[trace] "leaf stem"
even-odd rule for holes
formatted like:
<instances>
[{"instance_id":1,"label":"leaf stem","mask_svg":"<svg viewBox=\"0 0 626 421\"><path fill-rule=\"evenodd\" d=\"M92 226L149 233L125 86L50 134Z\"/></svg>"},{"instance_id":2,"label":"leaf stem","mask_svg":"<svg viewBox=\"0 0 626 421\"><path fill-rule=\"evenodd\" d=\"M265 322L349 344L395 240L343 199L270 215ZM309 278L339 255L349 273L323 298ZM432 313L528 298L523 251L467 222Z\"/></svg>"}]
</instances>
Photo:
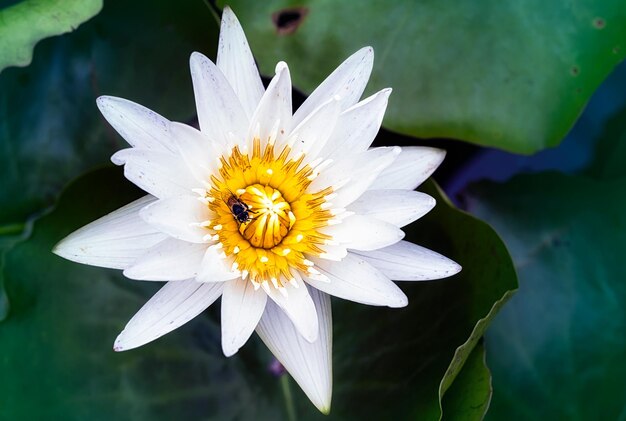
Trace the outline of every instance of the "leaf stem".
<instances>
[{"instance_id":1,"label":"leaf stem","mask_svg":"<svg viewBox=\"0 0 626 421\"><path fill-rule=\"evenodd\" d=\"M25 224L19 223L13 223L15 224L0 225L0 235L16 235L21 233L25 228Z\"/></svg>"},{"instance_id":2,"label":"leaf stem","mask_svg":"<svg viewBox=\"0 0 626 421\"><path fill-rule=\"evenodd\" d=\"M286 407L288 419L290 421L297 421L297 419L293 397L291 391L289 379L289 375L283 374L280 381L283 395L285 400Z\"/></svg>"}]
</instances>

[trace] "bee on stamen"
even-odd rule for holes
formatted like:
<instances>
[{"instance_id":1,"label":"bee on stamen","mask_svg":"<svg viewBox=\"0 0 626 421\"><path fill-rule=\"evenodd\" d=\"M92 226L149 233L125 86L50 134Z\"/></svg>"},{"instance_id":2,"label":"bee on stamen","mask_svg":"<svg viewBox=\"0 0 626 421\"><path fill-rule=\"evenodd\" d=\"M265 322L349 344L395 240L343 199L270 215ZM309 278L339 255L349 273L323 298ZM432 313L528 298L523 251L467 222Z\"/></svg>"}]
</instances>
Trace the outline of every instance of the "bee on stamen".
<instances>
[{"instance_id":1,"label":"bee on stamen","mask_svg":"<svg viewBox=\"0 0 626 421\"><path fill-rule=\"evenodd\" d=\"M229 208L233 216L238 223L245 223L249 222L253 219L250 215L252 212L247 204L233 194L232 194L224 201Z\"/></svg>"}]
</instances>

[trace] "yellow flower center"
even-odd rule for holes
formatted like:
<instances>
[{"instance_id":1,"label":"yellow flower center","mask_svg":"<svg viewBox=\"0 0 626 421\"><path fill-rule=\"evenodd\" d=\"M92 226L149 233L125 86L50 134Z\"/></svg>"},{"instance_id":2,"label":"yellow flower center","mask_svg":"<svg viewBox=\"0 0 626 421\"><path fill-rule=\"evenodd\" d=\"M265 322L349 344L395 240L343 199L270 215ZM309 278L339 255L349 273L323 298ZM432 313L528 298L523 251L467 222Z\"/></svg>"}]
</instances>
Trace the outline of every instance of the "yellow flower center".
<instances>
[{"instance_id":1,"label":"yellow flower center","mask_svg":"<svg viewBox=\"0 0 626 421\"><path fill-rule=\"evenodd\" d=\"M233 268L240 271L245 280L248 276L256 284L271 283L279 289L286 281L293 281L298 272L318 273L306 256L318 256L325 252L319 247L329 243L331 237L318 231L329 224L333 214L328 209L327 198L333 191L331 187L315 192L306 191L317 174L311 164L303 164L305 156L290 157L291 147L285 146L279 153L275 153L273 144L269 143L262 147L259 140L255 138L251 154L242 153L238 146L234 147L228 157L221 157L219 172L211 177L211 187L205 195L211 214L210 223L206 224L210 236L221 244L226 258Z\"/></svg>"}]
</instances>

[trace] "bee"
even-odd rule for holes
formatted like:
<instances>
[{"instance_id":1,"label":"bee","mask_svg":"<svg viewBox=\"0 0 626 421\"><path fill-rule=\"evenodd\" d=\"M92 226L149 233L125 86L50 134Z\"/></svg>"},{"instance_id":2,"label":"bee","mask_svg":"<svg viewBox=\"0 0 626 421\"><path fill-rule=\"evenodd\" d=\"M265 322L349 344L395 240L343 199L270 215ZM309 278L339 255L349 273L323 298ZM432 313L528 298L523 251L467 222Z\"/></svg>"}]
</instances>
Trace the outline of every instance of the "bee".
<instances>
[{"instance_id":1,"label":"bee","mask_svg":"<svg viewBox=\"0 0 626 421\"><path fill-rule=\"evenodd\" d=\"M252 220L252 218L250 215L251 211L248 205L235 196L236 195L231 194L225 201L231 212L236 221L240 223L246 223Z\"/></svg>"}]
</instances>

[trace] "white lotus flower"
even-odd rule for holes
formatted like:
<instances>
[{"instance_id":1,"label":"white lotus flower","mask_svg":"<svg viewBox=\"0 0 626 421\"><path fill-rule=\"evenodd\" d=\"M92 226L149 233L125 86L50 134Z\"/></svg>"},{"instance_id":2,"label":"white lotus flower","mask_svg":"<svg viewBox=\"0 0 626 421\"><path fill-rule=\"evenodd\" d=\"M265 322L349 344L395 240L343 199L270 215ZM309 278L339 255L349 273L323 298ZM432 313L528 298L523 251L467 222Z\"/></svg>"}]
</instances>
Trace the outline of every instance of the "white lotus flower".
<instances>
[{"instance_id":1,"label":"white lotus flower","mask_svg":"<svg viewBox=\"0 0 626 421\"><path fill-rule=\"evenodd\" d=\"M368 149L380 127L391 89L383 90L359 102L373 65L373 50L369 46L358 51L339 66L292 115L290 71L284 62L277 63L275 75L265 90L242 29L231 9L224 10L216 65L200 53L193 53L190 62L200 130L167 119L137 104L120 98L100 97L97 102L104 117L132 147L114 154L113 162L124 167L126 177L149 194L71 234L57 245L54 252L67 259L90 265L122 269L127 278L168 282L137 312L114 342L115 351L129 350L154 340L196 317L221 296L223 354L233 356L255 330L320 411L329 412L332 386L331 373L332 321L329 295L369 305L396 307L407 306L407 297L391 280L426 280L450 276L461 269L456 263L432 251L404 241L402 227L427 213L436 204L433 198L413 190L433 172L444 158L444 151L422 147L388 147Z\"/></svg>"}]
</instances>

